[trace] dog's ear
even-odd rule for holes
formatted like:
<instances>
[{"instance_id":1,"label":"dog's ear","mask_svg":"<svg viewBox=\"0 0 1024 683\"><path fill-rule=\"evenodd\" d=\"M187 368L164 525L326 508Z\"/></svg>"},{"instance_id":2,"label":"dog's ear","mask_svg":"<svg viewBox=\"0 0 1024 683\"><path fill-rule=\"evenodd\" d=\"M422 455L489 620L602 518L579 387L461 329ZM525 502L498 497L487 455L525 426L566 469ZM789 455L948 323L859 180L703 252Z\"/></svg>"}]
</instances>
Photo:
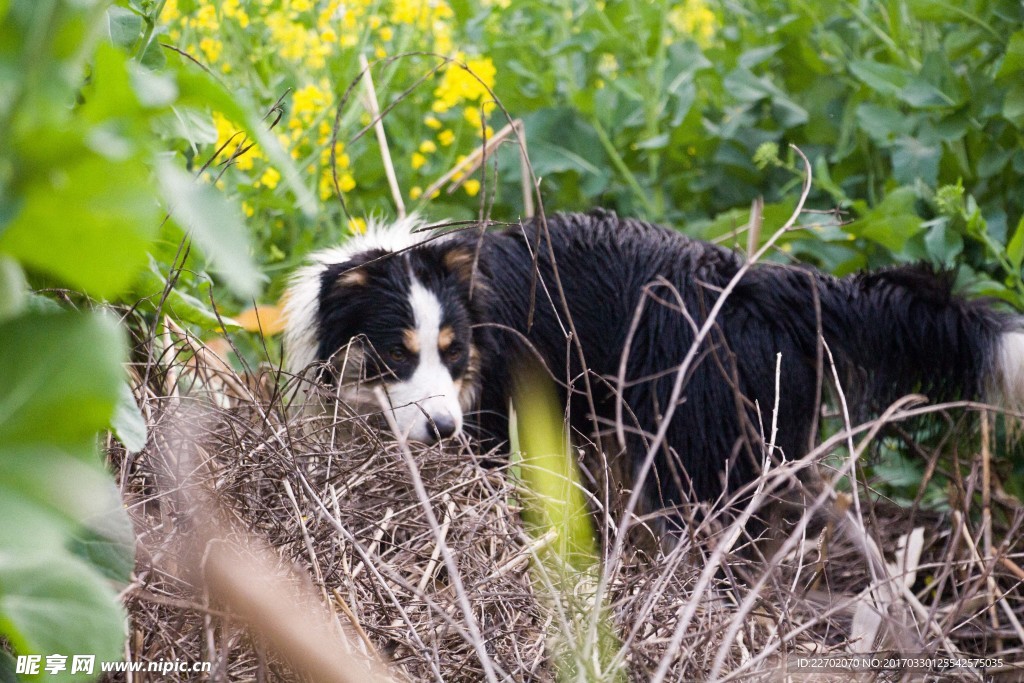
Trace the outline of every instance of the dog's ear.
<instances>
[{"instance_id":1,"label":"dog's ear","mask_svg":"<svg viewBox=\"0 0 1024 683\"><path fill-rule=\"evenodd\" d=\"M456 278L459 282L468 287L472 282L473 288L487 285L488 273L485 268L482 259L478 259L476 250L471 245L453 245L446 248L442 255L442 262L445 270Z\"/></svg>"},{"instance_id":2,"label":"dog's ear","mask_svg":"<svg viewBox=\"0 0 1024 683\"><path fill-rule=\"evenodd\" d=\"M363 287L369 283L376 268L388 254L384 249L374 249L365 252L361 252L348 261L332 266L329 270L331 280L330 285L331 293L342 292L349 289Z\"/></svg>"}]
</instances>

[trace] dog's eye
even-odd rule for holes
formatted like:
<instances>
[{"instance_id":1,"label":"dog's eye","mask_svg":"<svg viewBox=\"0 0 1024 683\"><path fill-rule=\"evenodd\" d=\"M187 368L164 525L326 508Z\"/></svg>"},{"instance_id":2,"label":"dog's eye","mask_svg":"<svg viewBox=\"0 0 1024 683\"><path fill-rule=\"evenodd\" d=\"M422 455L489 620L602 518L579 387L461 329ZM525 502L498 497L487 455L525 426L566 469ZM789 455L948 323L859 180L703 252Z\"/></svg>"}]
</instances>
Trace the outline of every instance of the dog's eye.
<instances>
[{"instance_id":1,"label":"dog's eye","mask_svg":"<svg viewBox=\"0 0 1024 683\"><path fill-rule=\"evenodd\" d=\"M462 358L464 352L462 346L457 343L452 343L445 349L444 354L447 361L451 362L455 362Z\"/></svg>"},{"instance_id":2,"label":"dog's eye","mask_svg":"<svg viewBox=\"0 0 1024 683\"><path fill-rule=\"evenodd\" d=\"M393 347L388 352L389 360L396 363L400 363L406 361L409 355L408 351L402 347Z\"/></svg>"}]
</instances>

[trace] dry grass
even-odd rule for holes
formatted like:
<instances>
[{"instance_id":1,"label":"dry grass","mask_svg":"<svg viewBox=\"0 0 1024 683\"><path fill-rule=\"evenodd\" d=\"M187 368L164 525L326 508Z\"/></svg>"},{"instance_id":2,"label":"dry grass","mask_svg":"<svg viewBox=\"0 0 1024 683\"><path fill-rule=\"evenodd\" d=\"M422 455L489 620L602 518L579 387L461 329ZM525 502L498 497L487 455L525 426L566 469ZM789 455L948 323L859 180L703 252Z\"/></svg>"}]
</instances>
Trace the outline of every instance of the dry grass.
<instances>
[{"instance_id":1,"label":"dry grass","mask_svg":"<svg viewBox=\"0 0 1024 683\"><path fill-rule=\"evenodd\" d=\"M298 418L290 414L271 374L254 381L235 374L193 338L173 327L153 341L156 360L137 374L149 380L138 394L152 429L148 447L133 457L114 447L109 453L140 540L136 574L124 597L130 614L129 661L212 661L211 680L371 680L330 676L294 666L297 654L274 633L274 624L295 623L304 645L342 653L383 680L554 680L558 666L575 671L558 652L594 650L593 620L578 606L594 604L594 577L580 577L572 590L552 591L535 559L552 538L533 539L521 523L513 477L492 463L502 455L476 453L472 446L413 448L411 461L358 417ZM720 513L692 519L688 534L669 547L624 543L618 557L604 559L605 606L617 638L603 669L579 674L586 681L602 673L607 680L785 680L784 667L807 653L849 654L882 650L905 654L1001 658L1003 665L988 671L1004 680L1021 680L1024 657L1022 508L985 480L987 451L968 454L951 514L904 508L862 494L859 507L829 483L830 471L809 487L795 476L810 460L773 467L751 497L751 516L773 518L773 540L750 545L743 525ZM981 680L979 669L960 668L940 680ZM217 572L217 547L232 548L226 574ZM780 513L779 497L799 501L795 512ZM822 446L818 456L848 442L842 434ZM415 479L420 478L434 519L428 519ZM297 606L310 618L289 622L288 608ZM791 673L791 680L828 680L819 674ZM915 411L896 407L889 421ZM160 680L135 673L133 681Z\"/></svg>"}]
</instances>

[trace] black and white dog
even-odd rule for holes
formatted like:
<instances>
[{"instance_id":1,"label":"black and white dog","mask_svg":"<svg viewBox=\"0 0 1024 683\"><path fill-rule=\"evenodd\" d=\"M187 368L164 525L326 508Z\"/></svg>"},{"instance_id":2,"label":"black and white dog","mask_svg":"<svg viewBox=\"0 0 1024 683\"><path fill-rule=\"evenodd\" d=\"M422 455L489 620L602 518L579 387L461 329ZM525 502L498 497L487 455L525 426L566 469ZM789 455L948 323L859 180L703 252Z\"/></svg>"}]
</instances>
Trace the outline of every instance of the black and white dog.
<instances>
[{"instance_id":1,"label":"black and white dog","mask_svg":"<svg viewBox=\"0 0 1024 683\"><path fill-rule=\"evenodd\" d=\"M625 468L637 467L667 413L672 415L647 491L661 505L711 499L756 477L776 398L776 356L781 354L776 446L788 459L806 454L820 407L821 388L831 374L826 348L863 406L880 406L906 393L922 392L934 400L978 398L1018 407L1024 394L1024 328L1019 317L996 311L989 304L954 297L947 279L920 268L899 268L839 279L806 267L752 266L729 295L690 370L674 410L668 406L677 369L719 296L744 262L738 254L664 228L600 211L588 214L556 215L496 232L470 231L433 238L416 218L373 227L339 247L319 252L293 278L286 304L286 354L288 371L330 385L348 405L379 413L380 388L386 394L395 423L408 439L429 442L465 431L482 440L506 438L509 396L519 360L531 356L543 362L569 399L571 428L585 440L613 434L617 418L626 434Z\"/></svg>"}]
</instances>

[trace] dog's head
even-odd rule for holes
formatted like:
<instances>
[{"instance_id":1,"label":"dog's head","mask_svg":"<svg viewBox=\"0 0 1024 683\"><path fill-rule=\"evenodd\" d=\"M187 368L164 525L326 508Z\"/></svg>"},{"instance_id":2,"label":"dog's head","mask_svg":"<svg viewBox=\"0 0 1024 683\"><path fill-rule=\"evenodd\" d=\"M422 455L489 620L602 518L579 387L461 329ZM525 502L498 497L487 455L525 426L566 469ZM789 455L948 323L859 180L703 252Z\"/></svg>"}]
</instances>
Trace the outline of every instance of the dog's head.
<instances>
[{"instance_id":1,"label":"dog's head","mask_svg":"<svg viewBox=\"0 0 1024 683\"><path fill-rule=\"evenodd\" d=\"M430 442L457 434L462 430L464 413L474 402L478 388L479 351L474 339L474 326L480 322L482 286L470 287L474 276L474 254L471 248L454 240L423 242L424 234L415 231L419 225L414 219L384 228L375 227L341 248L316 254L314 264L298 271L288 295L286 341L289 369L334 385L341 399L360 410L379 411L382 392L401 436L415 441Z\"/></svg>"}]
</instances>

